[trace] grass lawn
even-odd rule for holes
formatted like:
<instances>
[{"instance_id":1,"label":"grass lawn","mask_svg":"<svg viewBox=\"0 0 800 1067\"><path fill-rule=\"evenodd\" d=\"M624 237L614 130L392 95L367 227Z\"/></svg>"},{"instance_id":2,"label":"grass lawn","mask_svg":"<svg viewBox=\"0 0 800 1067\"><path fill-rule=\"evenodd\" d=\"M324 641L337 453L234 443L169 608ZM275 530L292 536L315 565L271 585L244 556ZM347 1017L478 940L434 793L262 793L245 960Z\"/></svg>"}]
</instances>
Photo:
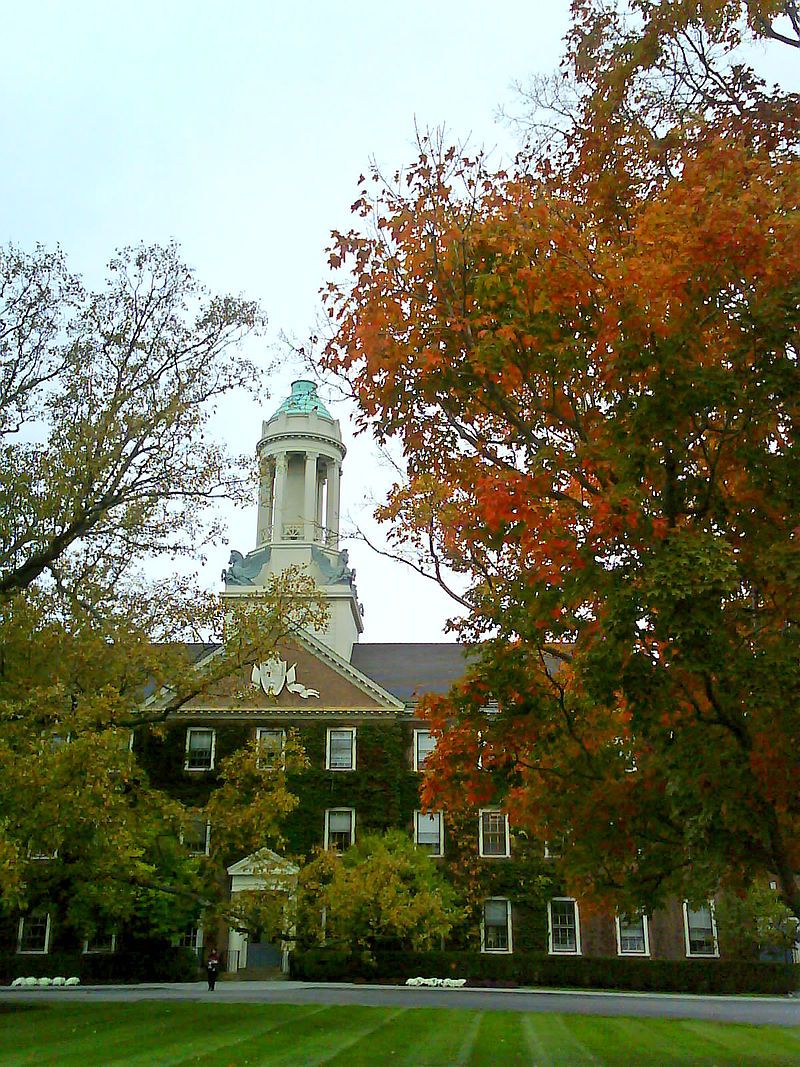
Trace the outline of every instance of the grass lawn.
<instances>
[{"instance_id":1,"label":"grass lawn","mask_svg":"<svg viewBox=\"0 0 800 1067\"><path fill-rule=\"evenodd\" d=\"M349 1067L364 1065L428 1067L464 1064L509 1067L537 1064L541 1067L673 1065L795 1065L800 1063L800 1029L682 1021L618 1019L572 1015L484 1012L463 1010L237 1004L140 1002L136 1003L25 1005L0 1013L0 1064L99 1067L114 1064L147 1067L196 1064L236 1067L243 1065L310 1067L321 1064Z\"/></svg>"}]
</instances>

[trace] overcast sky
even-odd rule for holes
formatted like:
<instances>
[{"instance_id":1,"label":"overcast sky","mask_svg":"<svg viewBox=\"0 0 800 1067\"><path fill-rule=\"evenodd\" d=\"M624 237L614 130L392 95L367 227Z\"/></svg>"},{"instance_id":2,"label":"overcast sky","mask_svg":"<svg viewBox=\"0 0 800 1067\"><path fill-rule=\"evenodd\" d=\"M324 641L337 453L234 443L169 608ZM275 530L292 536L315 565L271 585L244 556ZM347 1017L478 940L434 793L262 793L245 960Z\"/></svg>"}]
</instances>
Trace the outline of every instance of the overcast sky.
<instances>
[{"instance_id":1,"label":"overcast sky","mask_svg":"<svg viewBox=\"0 0 800 1067\"><path fill-rule=\"evenodd\" d=\"M514 105L511 83L556 67L566 26L569 0L445 0L368 5L341 0L300 0L293 6L243 0L120 4L30 0L25 5L7 0L0 4L2 39L0 134L4 154L0 177L0 240L62 246L88 283L97 282L113 249L129 243L178 241L199 278L215 291L242 293L261 300L270 318L269 336L248 352L256 359L279 359L267 399L230 404L216 424L233 452L253 451L263 418L270 416L298 373L277 343L282 332L300 340L312 329L319 306L318 291L325 279L324 249L331 229L346 226L358 176L373 158L388 171L413 158L414 127L446 124L454 138L496 150L496 159L513 151L513 136L495 119L499 105ZM365 546L349 546L366 612L366 641L438 640L452 607L444 595L400 566L377 560ZM367 439L352 439L346 407L333 403L349 449L342 478L345 522L366 522L370 495L380 499L389 481ZM230 545L245 552L255 546L255 509L227 515ZM215 589L229 550L221 544L201 572L201 581Z\"/></svg>"}]
</instances>

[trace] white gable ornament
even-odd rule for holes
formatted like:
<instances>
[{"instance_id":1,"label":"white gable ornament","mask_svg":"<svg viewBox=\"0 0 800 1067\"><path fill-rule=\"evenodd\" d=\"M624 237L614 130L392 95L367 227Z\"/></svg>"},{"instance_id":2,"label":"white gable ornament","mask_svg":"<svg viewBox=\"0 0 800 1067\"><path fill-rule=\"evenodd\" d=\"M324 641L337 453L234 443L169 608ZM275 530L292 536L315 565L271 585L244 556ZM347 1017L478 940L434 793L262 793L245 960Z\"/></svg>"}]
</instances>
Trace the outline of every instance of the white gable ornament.
<instances>
[{"instance_id":1,"label":"white gable ornament","mask_svg":"<svg viewBox=\"0 0 800 1067\"><path fill-rule=\"evenodd\" d=\"M253 686L257 688L260 686L267 695L277 697L283 691L284 687L290 692L304 699L319 698L320 694L316 689L307 688L296 680L296 663L288 668L287 662L274 657L261 664L254 665L252 669L251 678Z\"/></svg>"}]
</instances>

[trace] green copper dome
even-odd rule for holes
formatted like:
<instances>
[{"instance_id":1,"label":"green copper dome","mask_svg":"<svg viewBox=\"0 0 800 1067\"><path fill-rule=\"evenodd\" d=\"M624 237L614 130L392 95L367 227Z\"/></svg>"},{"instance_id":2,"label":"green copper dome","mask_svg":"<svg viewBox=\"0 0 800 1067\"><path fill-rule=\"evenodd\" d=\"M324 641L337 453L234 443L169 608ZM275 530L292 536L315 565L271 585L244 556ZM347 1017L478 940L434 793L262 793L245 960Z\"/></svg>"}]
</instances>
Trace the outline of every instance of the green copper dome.
<instances>
[{"instance_id":1,"label":"green copper dome","mask_svg":"<svg viewBox=\"0 0 800 1067\"><path fill-rule=\"evenodd\" d=\"M282 402L272 417L276 416L284 412L291 415L298 414L316 414L332 420L332 417L317 393L315 382L300 379L293 382L291 388L291 395Z\"/></svg>"}]
</instances>

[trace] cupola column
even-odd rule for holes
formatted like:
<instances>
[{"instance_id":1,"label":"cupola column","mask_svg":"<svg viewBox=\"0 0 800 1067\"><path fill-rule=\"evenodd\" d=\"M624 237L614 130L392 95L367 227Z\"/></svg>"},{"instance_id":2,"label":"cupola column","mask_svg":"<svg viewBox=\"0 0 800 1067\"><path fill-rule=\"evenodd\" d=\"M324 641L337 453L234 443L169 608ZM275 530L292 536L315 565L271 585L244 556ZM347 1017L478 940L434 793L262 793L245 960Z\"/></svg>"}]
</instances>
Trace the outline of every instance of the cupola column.
<instances>
[{"instance_id":1,"label":"cupola column","mask_svg":"<svg viewBox=\"0 0 800 1067\"><path fill-rule=\"evenodd\" d=\"M274 501L273 540L280 542L284 540L284 525L285 521L284 512L286 501L286 489L288 458L285 453L276 456L276 469L275 478Z\"/></svg>"},{"instance_id":2,"label":"cupola column","mask_svg":"<svg viewBox=\"0 0 800 1067\"><path fill-rule=\"evenodd\" d=\"M318 456L317 452L306 451L305 456L304 489L304 509L303 513L304 525L304 540L309 543L315 541L318 536L317 501L317 462Z\"/></svg>"},{"instance_id":3,"label":"cupola column","mask_svg":"<svg viewBox=\"0 0 800 1067\"><path fill-rule=\"evenodd\" d=\"M329 547L335 547L338 543L339 538L340 504L340 487L341 469L338 460L331 460L327 466L327 503L325 524L326 528L326 542Z\"/></svg>"},{"instance_id":4,"label":"cupola column","mask_svg":"<svg viewBox=\"0 0 800 1067\"><path fill-rule=\"evenodd\" d=\"M262 458L260 465L260 481L257 526L257 546L270 543L273 537L273 489L275 474L275 464L271 461Z\"/></svg>"}]
</instances>

